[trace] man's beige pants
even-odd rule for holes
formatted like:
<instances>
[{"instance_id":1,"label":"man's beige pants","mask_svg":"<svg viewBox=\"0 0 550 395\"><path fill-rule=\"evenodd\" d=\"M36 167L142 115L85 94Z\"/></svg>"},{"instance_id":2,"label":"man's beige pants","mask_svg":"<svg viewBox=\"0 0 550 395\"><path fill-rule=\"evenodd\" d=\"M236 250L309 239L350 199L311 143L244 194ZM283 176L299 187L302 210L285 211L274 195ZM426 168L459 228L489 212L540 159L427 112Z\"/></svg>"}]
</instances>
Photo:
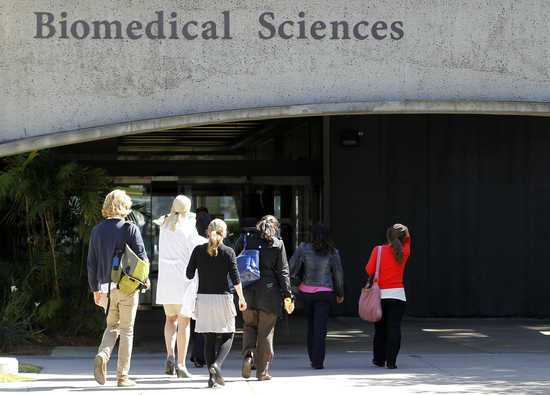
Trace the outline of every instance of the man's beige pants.
<instances>
[{"instance_id":1,"label":"man's beige pants","mask_svg":"<svg viewBox=\"0 0 550 395\"><path fill-rule=\"evenodd\" d=\"M98 355L104 356L108 362L117 339L120 335L118 354L117 379L127 379L130 367L130 362L133 345L133 339L134 323L139 302L139 291L129 295L117 289L111 289L109 311L107 317L107 326L104 332L102 340L98 350ZM101 301L102 308L106 309L108 301L107 294L102 294Z\"/></svg>"}]
</instances>

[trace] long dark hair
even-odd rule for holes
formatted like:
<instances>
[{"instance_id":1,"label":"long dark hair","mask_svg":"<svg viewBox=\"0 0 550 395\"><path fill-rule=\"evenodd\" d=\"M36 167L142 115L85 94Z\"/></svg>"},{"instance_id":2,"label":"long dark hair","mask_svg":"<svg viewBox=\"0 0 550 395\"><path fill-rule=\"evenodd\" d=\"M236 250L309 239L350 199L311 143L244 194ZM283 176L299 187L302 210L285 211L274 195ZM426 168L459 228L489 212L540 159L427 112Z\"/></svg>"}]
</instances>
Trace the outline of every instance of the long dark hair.
<instances>
[{"instance_id":1,"label":"long dark hair","mask_svg":"<svg viewBox=\"0 0 550 395\"><path fill-rule=\"evenodd\" d=\"M336 248L330 236L329 230L323 223L319 223L312 226L311 231L311 239L310 241L314 250L317 255L325 256L332 252Z\"/></svg>"},{"instance_id":2,"label":"long dark hair","mask_svg":"<svg viewBox=\"0 0 550 395\"><path fill-rule=\"evenodd\" d=\"M389 245L392 247L395 259L399 265L403 263L404 256L402 248L405 240L406 234L402 229L396 229L393 225L387 229L386 236Z\"/></svg>"},{"instance_id":3,"label":"long dark hair","mask_svg":"<svg viewBox=\"0 0 550 395\"><path fill-rule=\"evenodd\" d=\"M276 240L279 227L279 222L277 218L272 215L266 215L260 219L260 221L256 224L256 228L260 233L260 237L265 240L272 243Z\"/></svg>"}]
</instances>

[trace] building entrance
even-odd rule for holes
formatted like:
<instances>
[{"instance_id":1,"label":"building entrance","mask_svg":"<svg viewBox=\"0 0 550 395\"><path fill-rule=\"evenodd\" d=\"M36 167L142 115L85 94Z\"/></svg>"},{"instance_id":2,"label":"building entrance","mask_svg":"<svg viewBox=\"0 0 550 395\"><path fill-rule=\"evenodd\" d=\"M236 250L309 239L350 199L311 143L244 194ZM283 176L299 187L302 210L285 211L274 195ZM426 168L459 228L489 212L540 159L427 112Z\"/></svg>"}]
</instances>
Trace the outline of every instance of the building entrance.
<instances>
[{"instance_id":1,"label":"building entrance","mask_svg":"<svg viewBox=\"0 0 550 395\"><path fill-rule=\"evenodd\" d=\"M206 208L212 218L221 218L228 224L228 236L224 242L232 247L245 227L253 226L259 218L267 214L274 214L281 222L280 236L284 241L289 258L303 238L309 224L319 221L321 216L319 201L318 186L312 184L307 177L288 177L283 180L266 179L258 177L248 180L244 177L228 177L224 179L207 177L197 178L188 178L168 177L145 179L122 177L115 180L117 187L126 190L134 202L133 211L129 218L139 225L151 262L151 291L141 295L140 305L143 310L157 305L155 300L158 270L158 242L159 230L153 220L169 212L174 198L179 194L184 194L192 199L192 213L199 208Z\"/></svg>"},{"instance_id":2,"label":"building entrance","mask_svg":"<svg viewBox=\"0 0 550 395\"><path fill-rule=\"evenodd\" d=\"M152 264L151 271L152 291L141 295L141 308L148 309L155 307L156 281L158 270L158 228L152 221L169 212L173 199L181 193L192 198L192 212L201 207L206 208L212 218L221 218L227 223L229 234L225 242L232 245L239 236L243 227L253 225L264 215L273 214L281 221L280 236L283 239L289 259L312 223L325 219L323 192L323 118L308 118L241 122L212 125L129 136L60 148L60 152L68 158L106 169L116 187L126 190L133 200L134 210L130 218L139 225Z\"/></svg>"},{"instance_id":3,"label":"building entrance","mask_svg":"<svg viewBox=\"0 0 550 395\"><path fill-rule=\"evenodd\" d=\"M548 161L550 117L467 114L421 114L349 115L277 119L216 124L128 136L57 148L58 154L91 166L105 168L116 186L126 189L134 200L136 222L140 225L153 265L153 279L156 274L157 242L153 219L168 212L173 198L182 193L193 198L193 210L204 205L211 214L228 221L232 242L248 219L274 213L282 221L281 233L289 258L313 222L321 221L329 224L344 267L345 301L336 307L335 314L356 315L358 294L366 279L364 264L374 246L384 242L386 228L396 221L408 225L413 235L412 254L408 261L404 279L407 298L407 314L415 316L548 316L550 311L544 301L544 282L550 273L545 261L549 216L545 210L549 186ZM148 309L155 305L154 290L141 301ZM511 272L516 294L504 287Z\"/></svg>"}]
</instances>

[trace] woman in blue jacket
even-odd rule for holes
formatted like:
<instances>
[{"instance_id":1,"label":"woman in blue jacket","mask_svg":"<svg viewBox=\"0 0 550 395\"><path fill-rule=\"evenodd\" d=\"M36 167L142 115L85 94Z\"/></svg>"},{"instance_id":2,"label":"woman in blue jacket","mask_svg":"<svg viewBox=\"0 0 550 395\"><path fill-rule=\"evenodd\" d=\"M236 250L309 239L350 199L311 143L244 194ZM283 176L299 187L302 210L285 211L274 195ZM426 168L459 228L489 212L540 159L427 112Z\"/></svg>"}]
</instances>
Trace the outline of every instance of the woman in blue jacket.
<instances>
[{"instance_id":1,"label":"woman in blue jacket","mask_svg":"<svg viewBox=\"0 0 550 395\"><path fill-rule=\"evenodd\" d=\"M330 306L336 295L336 302L341 304L344 300L343 277L343 271L339 254L329 236L328 229L322 224L317 224L312 227L311 242L301 243L290 260L290 269L293 282L299 283L300 297L303 303L308 323L307 346L311 367L315 369L324 369L325 343L327 331L327 324Z\"/></svg>"}]
</instances>

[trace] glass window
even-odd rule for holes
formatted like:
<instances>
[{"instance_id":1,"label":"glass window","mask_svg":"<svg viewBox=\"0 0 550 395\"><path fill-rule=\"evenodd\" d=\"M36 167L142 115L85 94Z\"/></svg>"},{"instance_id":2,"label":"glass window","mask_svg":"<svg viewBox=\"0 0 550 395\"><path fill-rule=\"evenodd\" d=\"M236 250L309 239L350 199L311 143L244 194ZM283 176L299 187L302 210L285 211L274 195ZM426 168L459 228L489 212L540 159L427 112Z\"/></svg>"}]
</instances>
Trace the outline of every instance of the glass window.
<instances>
[{"instance_id":1,"label":"glass window","mask_svg":"<svg viewBox=\"0 0 550 395\"><path fill-rule=\"evenodd\" d=\"M228 245L232 246L240 232L240 224L237 203L233 195L220 195L216 196L210 195L199 195L195 197L194 195L197 207L206 207L212 218L219 218L224 220L228 227L228 236L224 243Z\"/></svg>"}]
</instances>

